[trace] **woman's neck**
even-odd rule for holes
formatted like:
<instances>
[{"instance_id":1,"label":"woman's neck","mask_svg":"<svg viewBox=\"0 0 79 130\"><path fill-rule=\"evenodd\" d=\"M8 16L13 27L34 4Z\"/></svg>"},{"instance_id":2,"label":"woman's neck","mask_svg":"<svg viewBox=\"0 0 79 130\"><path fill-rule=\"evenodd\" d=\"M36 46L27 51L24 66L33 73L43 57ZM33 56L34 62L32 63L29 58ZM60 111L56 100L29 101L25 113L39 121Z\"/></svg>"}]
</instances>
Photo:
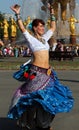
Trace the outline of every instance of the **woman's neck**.
<instances>
[{"instance_id":1,"label":"woman's neck","mask_svg":"<svg viewBox=\"0 0 79 130\"><path fill-rule=\"evenodd\" d=\"M43 39L41 35L37 34L35 34L34 37L38 39L38 40L44 44L45 44L45 40Z\"/></svg>"},{"instance_id":2,"label":"woman's neck","mask_svg":"<svg viewBox=\"0 0 79 130\"><path fill-rule=\"evenodd\" d=\"M42 36L38 34L34 34L34 35L37 39L41 39L42 37Z\"/></svg>"}]
</instances>

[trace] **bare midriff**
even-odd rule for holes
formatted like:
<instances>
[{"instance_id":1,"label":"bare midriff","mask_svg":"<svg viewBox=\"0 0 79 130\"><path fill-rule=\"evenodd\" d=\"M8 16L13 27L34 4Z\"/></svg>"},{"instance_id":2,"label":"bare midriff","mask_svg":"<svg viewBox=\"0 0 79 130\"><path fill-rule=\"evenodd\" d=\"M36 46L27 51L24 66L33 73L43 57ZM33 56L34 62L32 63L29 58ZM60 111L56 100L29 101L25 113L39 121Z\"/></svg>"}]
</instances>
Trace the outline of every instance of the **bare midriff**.
<instances>
[{"instance_id":1,"label":"bare midriff","mask_svg":"<svg viewBox=\"0 0 79 130\"><path fill-rule=\"evenodd\" d=\"M37 51L33 53L34 57L33 62L32 64L37 66L40 67L48 69L49 67L49 54L48 50L40 50L42 51Z\"/></svg>"}]
</instances>

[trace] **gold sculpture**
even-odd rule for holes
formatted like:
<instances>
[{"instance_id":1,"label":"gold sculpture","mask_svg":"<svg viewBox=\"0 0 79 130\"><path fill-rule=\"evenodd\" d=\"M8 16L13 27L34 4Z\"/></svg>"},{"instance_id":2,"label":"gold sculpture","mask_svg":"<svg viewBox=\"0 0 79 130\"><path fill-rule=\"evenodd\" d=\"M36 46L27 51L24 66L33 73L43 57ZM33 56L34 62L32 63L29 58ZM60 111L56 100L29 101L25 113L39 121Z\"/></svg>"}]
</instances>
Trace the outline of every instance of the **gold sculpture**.
<instances>
[{"instance_id":1,"label":"gold sculpture","mask_svg":"<svg viewBox=\"0 0 79 130\"><path fill-rule=\"evenodd\" d=\"M28 26L29 26L29 25L32 21L30 16L29 15L25 21L24 20L24 25L25 25L28 31L28 32L32 34L32 32Z\"/></svg>"},{"instance_id":2,"label":"gold sculpture","mask_svg":"<svg viewBox=\"0 0 79 130\"><path fill-rule=\"evenodd\" d=\"M16 37L17 33L17 25L14 19L15 18L11 18L11 28L10 26L11 32L11 37L14 38Z\"/></svg>"},{"instance_id":3,"label":"gold sculpture","mask_svg":"<svg viewBox=\"0 0 79 130\"><path fill-rule=\"evenodd\" d=\"M72 14L71 16L68 20L70 28L71 35L75 35L76 30L75 23L78 23L78 21Z\"/></svg>"},{"instance_id":4,"label":"gold sculpture","mask_svg":"<svg viewBox=\"0 0 79 130\"><path fill-rule=\"evenodd\" d=\"M31 19L29 15L25 21L24 22L25 27L26 26L31 23Z\"/></svg>"},{"instance_id":5,"label":"gold sculpture","mask_svg":"<svg viewBox=\"0 0 79 130\"><path fill-rule=\"evenodd\" d=\"M48 19L46 23L47 30L48 29L50 29L50 19Z\"/></svg>"},{"instance_id":6,"label":"gold sculpture","mask_svg":"<svg viewBox=\"0 0 79 130\"><path fill-rule=\"evenodd\" d=\"M8 31L9 25L7 20L5 19L4 18L3 25L3 36L4 38L8 38Z\"/></svg>"},{"instance_id":7,"label":"gold sculpture","mask_svg":"<svg viewBox=\"0 0 79 130\"><path fill-rule=\"evenodd\" d=\"M30 24L31 23L31 19L30 16L28 16L26 21L26 25Z\"/></svg>"}]
</instances>

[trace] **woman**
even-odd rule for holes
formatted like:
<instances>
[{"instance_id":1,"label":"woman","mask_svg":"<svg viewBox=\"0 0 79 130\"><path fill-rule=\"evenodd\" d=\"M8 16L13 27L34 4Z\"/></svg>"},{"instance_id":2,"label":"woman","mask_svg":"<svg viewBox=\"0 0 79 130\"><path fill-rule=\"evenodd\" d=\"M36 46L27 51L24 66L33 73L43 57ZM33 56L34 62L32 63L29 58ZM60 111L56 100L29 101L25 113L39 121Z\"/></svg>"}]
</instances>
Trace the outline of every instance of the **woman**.
<instances>
[{"instance_id":1,"label":"woman","mask_svg":"<svg viewBox=\"0 0 79 130\"><path fill-rule=\"evenodd\" d=\"M32 23L32 27L33 35L32 35L25 29L19 14L20 14L20 7L15 5L10 8L15 12L17 20L19 27L23 34L26 40L27 45L28 45L32 52L34 57L32 63L27 65L29 67L28 68L27 72L23 73L26 78L26 82L19 88L18 88L13 97L11 106L9 111L8 116L10 118L18 119L18 124L23 127L26 127L27 129L31 129L34 127L38 129L42 129L49 130L51 126L51 123L57 113L62 112L67 112L72 109L73 104L73 100L71 92L68 87L63 87L63 86L59 81L55 73L51 68L49 64L49 49L48 40L50 39L54 32L56 28L55 18L54 14L54 10L49 6L51 18L51 23L50 28L45 34L44 30L44 27L45 23L40 19L34 19Z\"/></svg>"}]
</instances>

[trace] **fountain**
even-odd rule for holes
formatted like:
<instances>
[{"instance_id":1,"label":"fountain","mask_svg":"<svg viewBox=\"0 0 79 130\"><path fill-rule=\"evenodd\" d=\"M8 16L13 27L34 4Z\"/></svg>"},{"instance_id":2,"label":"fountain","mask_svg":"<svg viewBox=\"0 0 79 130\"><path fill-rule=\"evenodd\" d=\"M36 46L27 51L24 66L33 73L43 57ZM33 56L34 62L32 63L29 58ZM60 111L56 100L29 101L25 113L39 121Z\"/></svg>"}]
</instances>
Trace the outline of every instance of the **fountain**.
<instances>
[{"instance_id":1,"label":"fountain","mask_svg":"<svg viewBox=\"0 0 79 130\"><path fill-rule=\"evenodd\" d=\"M63 1L61 0L59 4L57 1L58 0L28 0L30 1L26 0L21 0L20 3L22 7L21 14L23 20L25 20L30 16L31 19L37 18L41 18L42 19L46 22L49 18L49 11L47 9L47 3L50 2L54 5L56 5L53 7L56 7L55 14L56 12L57 23L57 27L56 34L55 34L57 39L60 39L64 38L62 39L68 39L69 40L71 35L70 32L69 24L68 19L70 18L71 14L71 12L74 12L70 10L70 3L68 3L69 0L66 0L65 3L65 7ZM78 8L78 4L75 9L75 12L79 12L77 10ZM62 10L63 6L65 10L64 11ZM77 29L76 31L77 33L79 29ZM76 36L75 38L75 43L76 41ZM75 16L78 14L74 13L75 14L76 14ZM75 0L70 0L72 1L73 1ZM77 26L77 25L75 22L76 26ZM22 37L19 38L22 39Z\"/></svg>"},{"instance_id":2,"label":"fountain","mask_svg":"<svg viewBox=\"0 0 79 130\"><path fill-rule=\"evenodd\" d=\"M41 10L42 5L43 7L43 2L42 4L41 0L23 0L22 5L22 17L24 21L29 15L32 19L33 19L37 17L37 18L41 18L45 20L46 20L46 16L47 18L46 13L46 12Z\"/></svg>"},{"instance_id":3,"label":"fountain","mask_svg":"<svg viewBox=\"0 0 79 130\"><path fill-rule=\"evenodd\" d=\"M79 21L79 4L77 2L76 5L75 9L74 14L77 20L78 19ZM76 24L76 33L79 37L79 24Z\"/></svg>"},{"instance_id":4,"label":"fountain","mask_svg":"<svg viewBox=\"0 0 79 130\"><path fill-rule=\"evenodd\" d=\"M32 21L34 18L40 18L44 20L46 22L48 18L49 12L48 14L48 10L43 10L43 8L42 8L44 5L42 1L43 0L23 0L20 2L21 8L21 14L23 21L27 21L28 17L30 17ZM23 39L22 34L19 39L18 37L18 41L23 41ZM47 1L49 0L46 0L46 4L45 4L47 7Z\"/></svg>"},{"instance_id":5,"label":"fountain","mask_svg":"<svg viewBox=\"0 0 79 130\"><path fill-rule=\"evenodd\" d=\"M67 20L63 21L61 18L61 6L59 2L58 5L58 13L57 26L57 37L58 39L67 38L67 40L70 34L69 25L69 24ZM67 18L68 18L69 10L68 6L69 8L69 4L67 4L66 17Z\"/></svg>"},{"instance_id":6,"label":"fountain","mask_svg":"<svg viewBox=\"0 0 79 130\"><path fill-rule=\"evenodd\" d=\"M79 9L79 5L77 4L76 3L75 10L74 12L72 11L70 10L70 6L68 2L66 8L66 16L62 15L64 16L62 20L62 18L61 15L62 17L61 12L62 14L61 5L62 4L58 3L58 11L57 26L57 35L56 35L58 39L69 39L67 40L68 42L69 43L77 45L76 44L76 39L79 35L78 33L79 33L78 29L79 31L79 26L78 22L79 24L78 16L79 18L79 13L77 13ZM71 11L72 12L73 12L72 14ZM73 14L73 18L72 15Z\"/></svg>"}]
</instances>

